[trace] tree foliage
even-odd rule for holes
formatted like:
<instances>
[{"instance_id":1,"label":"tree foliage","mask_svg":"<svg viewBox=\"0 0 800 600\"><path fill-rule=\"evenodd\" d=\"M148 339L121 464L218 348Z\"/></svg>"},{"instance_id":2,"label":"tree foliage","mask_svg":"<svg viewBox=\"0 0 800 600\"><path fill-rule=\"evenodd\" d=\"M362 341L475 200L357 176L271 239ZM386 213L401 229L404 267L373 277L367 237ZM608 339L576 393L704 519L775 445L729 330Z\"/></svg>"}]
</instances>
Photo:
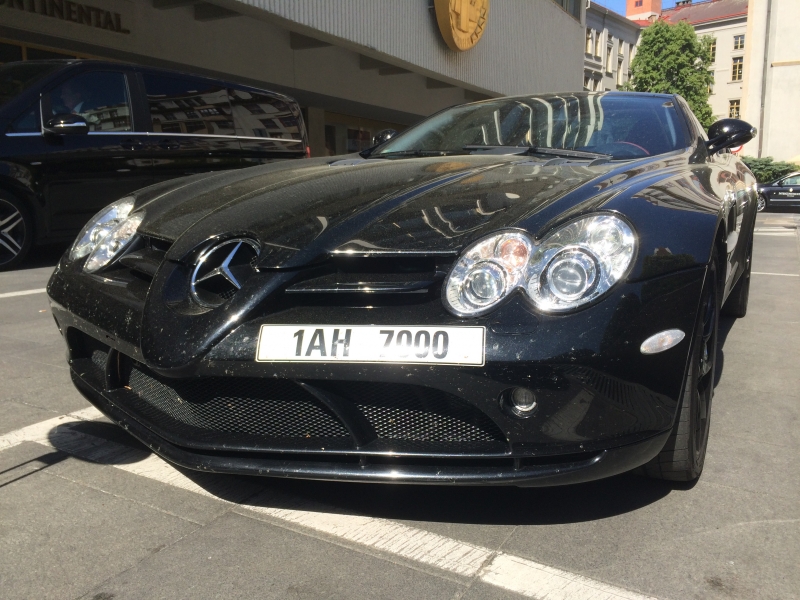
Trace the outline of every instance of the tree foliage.
<instances>
[{"instance_id":1,"label":"tree foliage","mask_svg":"<svg viewBox=\"0 0 800 600\"><path fill-rule=\"evenodd\" d=\"M741 159L753 173L760 184L769 183L779 178L792 172L800 170L796 164L786 162L774 161L772 157L764 157L760 158L745 156Z\"/></svg>"},{"instance_id":2,"label":"tree foliage","mask_svg":"<svg viewBox=\"0 0 800 600\"><path fill-rule=\"evenodd\" d=\"M709 68L711 61L710 45L713 39L707 36L699 39L692 26L684 22L673 25L659 19L643 31L638 49L630 68L631 79L626 89L636 91L658 93L679 94L685 99L700 122L707 129L714 121L712 110L708 103L709 87L713 82L713 76Z\"/></svg>"}]
</instances>

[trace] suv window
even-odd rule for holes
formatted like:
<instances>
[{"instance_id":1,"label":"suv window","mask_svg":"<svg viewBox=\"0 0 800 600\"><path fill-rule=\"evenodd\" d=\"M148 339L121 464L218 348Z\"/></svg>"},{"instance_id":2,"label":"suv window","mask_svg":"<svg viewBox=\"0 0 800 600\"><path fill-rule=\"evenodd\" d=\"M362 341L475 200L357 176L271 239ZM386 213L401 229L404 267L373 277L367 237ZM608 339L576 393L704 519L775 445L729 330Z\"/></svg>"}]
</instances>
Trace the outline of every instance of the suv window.
<instances>
[{"instance_id":1,"label":"suv window","mask_svg":"<svg viewBox=\"0 0 800 600\"><path fill-rule=\"evenodd\" d=\"M8 129L8 133L36 133L40 132L39 117L39 102L37 101L12 122Z\"/></svg>"},{"instance_id":2,"label":"suv window","mask_svg":"<svg viewBox=\"0 0 800 600\"><path fill-rule=\"evenodd\" d=\"M45 122L49 117L61 114L76 114L82 116L88 123L91 131L99 132L116 131L131 131L131 111L127 86L124 74L119 72L90 72L74 76L50 91L47 102L43 103L43 111Z\"/></svg>"},{"instance_id":3,"label":"suv window","mask_svg":"<svg viewBox=\"0 0 800 600\"><path fill-rule=\"evenodd\" d=\"M46 75L60 67L60 65L43 63L13 63L0 66L0 107L5 104Z\"/></svg>"},{"instance_id":4,"label":"suv window","mask_svg":"<svg viewBox=\"0 0 800 600\"><path fill-rule=\"evenodd\" d=\"M217 135L236 135L229 102L227 88L223 85L210 81L185 77L145 73L144 80L154 132Z\"/></svg>"},{"instance_id":5,"label":"suv window","mask_svg":"<svg viewBox=\"0 0 800 600\"><path fill-rule=\"evenodd\" d=\"M300 124L300 113L296 106L279 98L249 90L233 88L230 92L230 97L237 134L241 136L298 140L302 141L302 130Z\"/></svg>"}]
</instances>

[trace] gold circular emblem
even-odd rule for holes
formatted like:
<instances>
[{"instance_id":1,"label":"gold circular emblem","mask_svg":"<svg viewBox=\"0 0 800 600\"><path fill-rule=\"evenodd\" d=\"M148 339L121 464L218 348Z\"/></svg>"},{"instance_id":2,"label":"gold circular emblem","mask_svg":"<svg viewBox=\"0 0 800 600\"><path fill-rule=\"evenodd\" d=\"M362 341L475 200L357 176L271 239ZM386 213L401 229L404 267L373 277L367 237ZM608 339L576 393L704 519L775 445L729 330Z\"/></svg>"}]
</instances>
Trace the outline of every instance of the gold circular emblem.
<instances>
[{"instance_id":1,"label":"gold circular emblem","mask_svg":"<svg viewBox=\"0 0 800 600\"><path fill-rule=\"evenodd\" d=\"M438 25L445 42L452 50L461 51L468 50L477 44L483 34L489 14L489 0L435 0L435 9Z\"/></svg>"}]
</instances>

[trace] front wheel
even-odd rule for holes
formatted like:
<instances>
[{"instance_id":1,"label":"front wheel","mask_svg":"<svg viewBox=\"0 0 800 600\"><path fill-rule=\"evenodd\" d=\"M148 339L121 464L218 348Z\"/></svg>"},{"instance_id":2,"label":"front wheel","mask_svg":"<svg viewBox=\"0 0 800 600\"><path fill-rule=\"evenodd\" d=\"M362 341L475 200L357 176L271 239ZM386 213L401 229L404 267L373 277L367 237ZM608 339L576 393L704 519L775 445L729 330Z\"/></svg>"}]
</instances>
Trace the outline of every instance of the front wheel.
<instances>
[{"instance_id":1,"label":"front wheel","mask_svg":"<svg viewBox=\"0 0 800 600\"><path fill-rule=\"evenodd\" d=\"M766 198L763 194L759 194L757 200L757 212L763 212L767 207L767 200Z\"/></svg>"},{"instance_id":2,"label":"front wheel","mask_svg":"<svg viewBox=\"0 0 800 600\"><path fill-rule=\"evenodd\" d=\"M719 309L719 282L717 274L716 251L707 274L701 297L700 309L692 338L690 355L678 417L668 441L658 455L642 467L643 473L652 478L675 481L693 481L699 477L703 469L710 427L710 411L714 388L717 348Z\"/></svg>"},{"instance_id":3,"label":"front wheel","mask_svg":"<svg viewBox=\"0 0 800 600\"><path fill-rule=\"evenodd\" d=\"M33 239L33 226L25 206L15 198L3 192L0 192L0 271L12 269L22 262L30 249Z\"/></svg>"}]
</instances>

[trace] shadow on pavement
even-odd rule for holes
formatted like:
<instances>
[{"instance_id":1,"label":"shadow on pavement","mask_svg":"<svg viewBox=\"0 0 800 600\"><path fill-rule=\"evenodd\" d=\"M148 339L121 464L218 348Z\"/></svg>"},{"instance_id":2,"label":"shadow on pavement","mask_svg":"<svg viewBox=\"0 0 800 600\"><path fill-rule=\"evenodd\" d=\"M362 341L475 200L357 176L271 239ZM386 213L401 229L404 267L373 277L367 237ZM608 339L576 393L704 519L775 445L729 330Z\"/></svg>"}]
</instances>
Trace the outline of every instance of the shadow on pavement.
<instances>
[{"instance_id":1,"label":"shadow on pavement","mask_svg":"<svg viewBox=\"0 0 800 600\"><path fill-rule=\"evenodd\" d=\"M426 486L385 484L362 484L261 478L211 474L180 469L183 474L207 491L223 500L238 502L252 493L242 494L242 489L264 488L269 491L269 507L318 511L400 520L500 525L572 523L606 518L633 511L655 502L676 490L676 486L627 474L594 482L569 486L546 488ZM146 459L151 451L116 425L98 421L77 423L54 429L49 439L56 448L83 460L108 465L130 464ZM78 444L85 448L86 442L75 442L81 436L90 436L96 440L96 448L75 452L71 446ZM110 452L101 448L102 442L112 442L125 447L126 452Z\"/></svg>"},{"instance_id":2,"label":"shadow on pavement","mask_svg":"<svg viewBox=\"0 0 800 600\"><path fill-rule=\"evenodd\" d=\"M716 367L714 387L717 387L721 379L724 368L724 345L727 337L738 319L731 317L720 317L719 322L718 336L717 355Z\"/></svg>"}]
</instances>

